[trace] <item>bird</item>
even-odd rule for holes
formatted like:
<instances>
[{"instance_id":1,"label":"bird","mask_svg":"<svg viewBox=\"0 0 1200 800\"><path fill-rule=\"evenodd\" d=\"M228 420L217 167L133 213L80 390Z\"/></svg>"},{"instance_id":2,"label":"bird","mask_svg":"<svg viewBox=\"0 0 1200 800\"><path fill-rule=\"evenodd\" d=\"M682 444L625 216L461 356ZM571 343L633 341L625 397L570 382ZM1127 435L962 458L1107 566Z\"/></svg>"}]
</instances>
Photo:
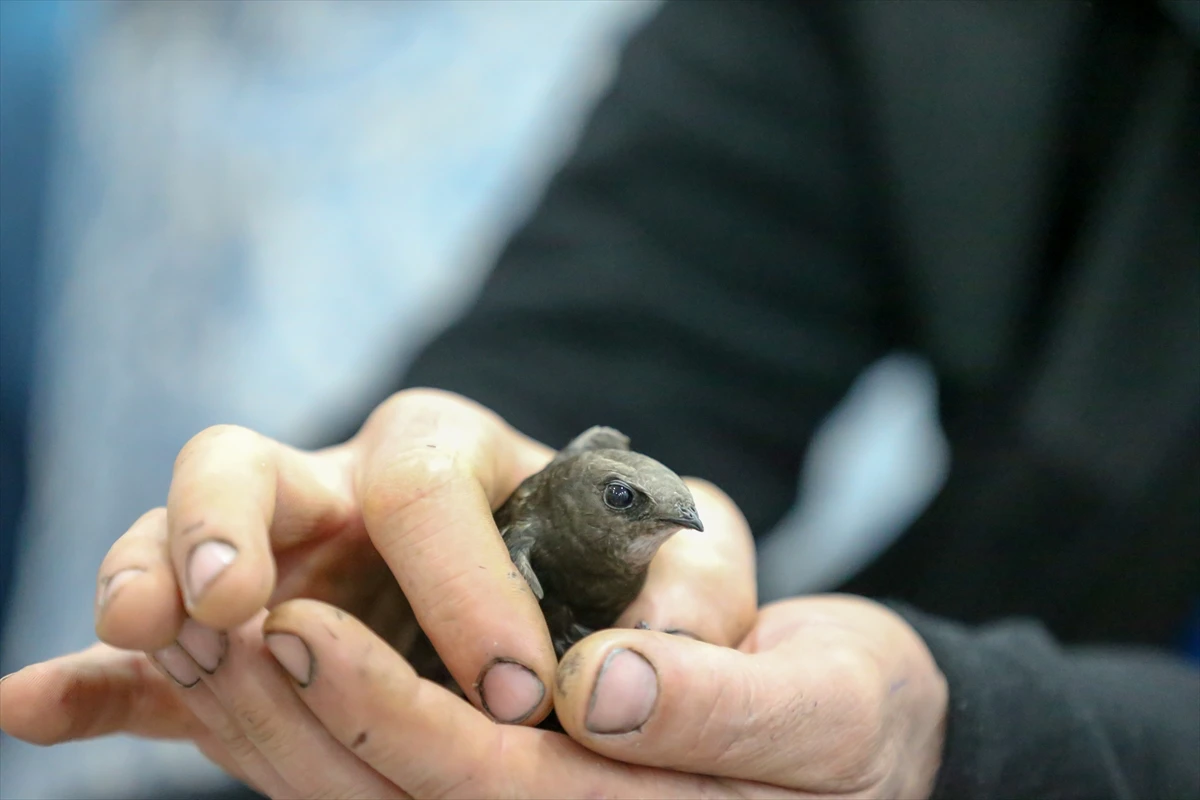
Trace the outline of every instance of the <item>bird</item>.
<instances>
[{"instance_id":1,"label":"bird","mask_svg":"<svg viewBox=\"0 0 1200 800\"><path fill-rule=\"evenodd\" d=\"M664 542L681 530L705 530L690 490L679 475L655 459L631 449L629 437L614 428L599 425L586 429L560 450L544 468L524 479L492 516L514 566L540 604L558 660L578 641L598 630L612 627L644 588L650 563ZM423 632L410 650L409 660L421 675L459 690Z\"/></svg>"}]
</instances>

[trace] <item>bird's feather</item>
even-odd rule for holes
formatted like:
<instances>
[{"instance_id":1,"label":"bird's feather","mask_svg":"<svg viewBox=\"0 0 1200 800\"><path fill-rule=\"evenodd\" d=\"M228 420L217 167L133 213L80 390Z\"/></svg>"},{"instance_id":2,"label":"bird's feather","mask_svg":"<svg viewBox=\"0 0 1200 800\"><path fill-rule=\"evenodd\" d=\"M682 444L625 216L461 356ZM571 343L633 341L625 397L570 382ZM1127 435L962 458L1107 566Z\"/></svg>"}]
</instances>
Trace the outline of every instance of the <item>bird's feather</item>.
<instances>
[{"instance_id":1,"label":"bird's feather","mask_svg":"<svg viewBox=\"0 0 1200 800\"><path fill-rule=\"evenodd\" d=\"M585 452L600 450L611 450L630 451L630 441L627 436L613 428L601 426L593 426L576 437L563 448L555 457L554 461L561 461Z\"/></svg>"}]
</instances>

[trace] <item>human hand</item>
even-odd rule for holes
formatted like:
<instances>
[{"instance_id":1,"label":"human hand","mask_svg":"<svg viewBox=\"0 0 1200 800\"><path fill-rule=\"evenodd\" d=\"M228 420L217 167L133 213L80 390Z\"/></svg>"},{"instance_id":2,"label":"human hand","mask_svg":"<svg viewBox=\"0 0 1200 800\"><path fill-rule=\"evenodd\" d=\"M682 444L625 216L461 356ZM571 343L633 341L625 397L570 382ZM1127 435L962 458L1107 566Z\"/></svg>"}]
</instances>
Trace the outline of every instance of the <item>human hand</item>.
<instances>
[{"instance_id":1,"label":"human hand","mask_svg":"<svg viewBox=\"0 0 1200 800\"><path fill-rule=\"evenodd\" d=\"M239 428L212 428L191 441L179 456L166 508L147 513L113 546L100 571L96 627L103 641L121 648L154 652L186 680L221 663L228 642L211 631L236 629L261 610L293 597L317 598L352 612L402 653L414 637L419 619L459 684L478 707L483 691L497 716L537 723L549 710L553 694L543 688L554 674L554 655L537 603L509 577L513 567L490 515L520 481L547 463L553 451L520 435L479 405L446 393L424 390L401 393L379 408L356 437L342 446L305 454ZM45 744L121 731L156 737L188 737L208 752L211 733L142 655L101 646L28 668L1 689L5 710L3 729L15 736ZM756 607L752 544L747 526L728 498L701 481L689 481L702 515L720 520L705 533L684 530L666 543L653 561L644 591L617 624L629 626L643 620L658 629L683 628L708 641L735 643L751 625ZM187 589L189 558L215 540L220 555L236 551L237 557L201 589ZM530 668L507 668L499 680L482 680L482 670L500 657Z\"/></svg>"},{"instance_id":2,"label":"human hand","mask_svg":"<svg viewBox=\"0 0 1200 800\"><path fill-rule=\"evenodd\" d=\"M857 598L830 596L791 600L765 607L737 650L652 631L617 629L595 633L569 651L558 669L553 691L557 713L570 738L557 733L495 723L440 686L418 678L408 664L359 621L323 603L291 601L229 634L229 652L219 670L178 695L203 718L208 733L196 740L210 757L270 797L790 797L927 798L940 763L948 687L917 633L879 604ZM292 678L287 678L268 652L273 652Z\"/></svg>"},{"instance_id":3,"label":"human hand","mask_svg":"<svg viewBox=\"0 0 1200 800\"><path fill-rule=\"evenodd\" d=\"M879 604L858 598L830 596L786 601L763 609L753 630L736 650L651 631L613 630L596 633L574 647L559 666L554 691L557 714L572 738L546 731L497 725L443 689L420 678L356 620L322 604L299 601L275 609L262 629L296 684L295 701L281 705L264 695L256 708L274 711L280 736L267 759L297 797L327 796L330 785L305 774L319 764L338 765L338 796L443 797L928 797L940 763L948 689L922 640L903 620ZM326 737L304 755L281 733L316 719Z\"/></svg>"}]
</instances>

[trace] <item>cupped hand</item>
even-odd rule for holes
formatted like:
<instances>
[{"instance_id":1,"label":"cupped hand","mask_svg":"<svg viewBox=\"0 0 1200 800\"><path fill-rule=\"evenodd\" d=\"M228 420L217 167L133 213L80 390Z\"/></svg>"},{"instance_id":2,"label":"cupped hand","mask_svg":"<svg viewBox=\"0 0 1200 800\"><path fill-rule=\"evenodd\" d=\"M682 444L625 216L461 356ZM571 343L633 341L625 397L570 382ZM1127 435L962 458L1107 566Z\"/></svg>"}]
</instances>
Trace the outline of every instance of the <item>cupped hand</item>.
<instances>
[{"instance_id":1,"label":"cupped hand","mask_svg":"<svg viewBox=\"0 0 1200 800\"><path fill-rule=\"evenodd\" d=\"M124 731L146 736L191 738L209 752L212 732L161 674L164 667L183 686L212 671L233 651L234 633L261 622L263 611L295 597L322 600L361 619L391 647L403 653L421 624L470 702L504 717L537 724L551 708L556 660L538 604L522 587L490 515L524 478L541 468L554 454L550 448L522 436L488 410L459 396L431 390L410 390L382 404L353 439L332 449L304 453L235 426L209 429L188 443L178 457L166 507L148 512L114 545L99 571L96 612L98 635L107 644L27 668L0 687L6 733L45 744ZM725 495L701 481L690 481L708 533L682 531L665 544L652 563L645 590L617 624L645 623L658 630L682 630L712 642L737 642L753 621L756 603L752 542L744 521ZM486 681L484 669L496 663L505 667Z\"/></svg>"},{"instance_id":2,"label":"cupped hand","mask_svg":"<svg viewBox=\"0 0 1200 800\"><path fill-rule=\"evenodd\" d=\"M295 742L278 742L268 778L282 781L298 797L328 796L331 786L305 772L320 762L339 767L338 796L614 798L759 797L925 798L931 791L940 764L948 689L921 638L900 618L881 605L859 598L828 596L785 601L763 609L754 628L736 649L652 631L622 629L595 633L569 651L558 668L554 690L557 713L569 735L496 724L442 688L421 679L356 620L322 604L298 600L275 610L265 622L266 641L292 678L296 698L286 712L296 721L314 719L324 734L321 746L300 757Z\"/></svg>"},{"instance_id":3,"label":"cupped hand","mask_svg":"<svg viewBox=\"0 0 1200 800\"><path fill-rule=\"evenodd\" d=\"M272 798L317 797L558 798L788 797L927 798L940 763L948 687L918 635L888 609L863 599L833 596L791 600L764 608L754 628L736 649L654 631L619 629L595 633L569 651L558 668L553 692L559 718L569 734L498 724L444 688L418 677L399 655L358 620L324 603L294 600L230 633L223 662L211 675L195 670L193 687L179 694L202 722L207 734L196 741L218 763Z\"/></svg>"},{"instance_id":4,"label":"cupped hand","mask_svg":"<svg viewBox=\"0 0 1200 800\"><path fill-rule=\"evenodd\" d=\"M96 614L98 638L118 648L155 652L168 665L182 658L177 644L185 618L218 632L234 628L262 609L295 597L317 598L352 612L402 651L415 637L418 622L427 632L457 682L473 688L484 666L499 656L525 666L528 676L511 687L489 681L496 692L524 692L527 713L541 694L530 690L554 671L554 657L537 605L510 580L511 563L490 515L523 478L542 467L553 451L522 436L481 406L449 393L420 390L399 393L376 409L356 436L342 445L317 452L301 452L245 429L225 425L208 429L188 442L177 457L166 506L146 513L111 549L99 570ZM549 704L546 697L531 716L544 716Z\"/></svg>"}]
</instances>

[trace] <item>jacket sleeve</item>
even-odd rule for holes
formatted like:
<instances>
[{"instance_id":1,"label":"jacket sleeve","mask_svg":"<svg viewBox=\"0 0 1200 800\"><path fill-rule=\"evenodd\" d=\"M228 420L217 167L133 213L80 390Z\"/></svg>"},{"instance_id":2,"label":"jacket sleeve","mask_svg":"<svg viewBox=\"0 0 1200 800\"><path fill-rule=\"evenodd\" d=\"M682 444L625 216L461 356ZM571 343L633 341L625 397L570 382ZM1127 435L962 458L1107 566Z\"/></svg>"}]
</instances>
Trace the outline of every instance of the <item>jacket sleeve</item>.
<instances>
[{"instance_id":1,"label":"jacket sleeve","mask_svg":"<svg viewBox=\"0 0 1200 800\"><path fill-rule=\"evenodd\" d=\"M950 694L943 760L932 798L983 800L1026 797L1118 798L1200 798L1200 671L1164 653L1129 648L1069 648L1058 645L1039 623L1012 619L971 629L897 605L893 606L923 637L948 682Z\"/></svg>"},{"instance_id":2,"label":"jacket sleeve","mask_svg":"<svg viewBox=\"0 0 1200 800\"><path fill-rule=\"evenodd\" d=\"M432 386L461 393L495 410L522 431L556 447L594 423L615 426L630 435L635 446L682 472L713 480L737 501L757 533L775 523L792 503L802 456L813 430L867 364L884 352L880 310L887 288L870 256L854 130L829 42L824 5L738 2L669 2L628 44L615 83L597 107L572 156L552 182L535 212L506 247L473 307L421 353L407 374L404 386Z\"/></svg>"}]
</instances>

